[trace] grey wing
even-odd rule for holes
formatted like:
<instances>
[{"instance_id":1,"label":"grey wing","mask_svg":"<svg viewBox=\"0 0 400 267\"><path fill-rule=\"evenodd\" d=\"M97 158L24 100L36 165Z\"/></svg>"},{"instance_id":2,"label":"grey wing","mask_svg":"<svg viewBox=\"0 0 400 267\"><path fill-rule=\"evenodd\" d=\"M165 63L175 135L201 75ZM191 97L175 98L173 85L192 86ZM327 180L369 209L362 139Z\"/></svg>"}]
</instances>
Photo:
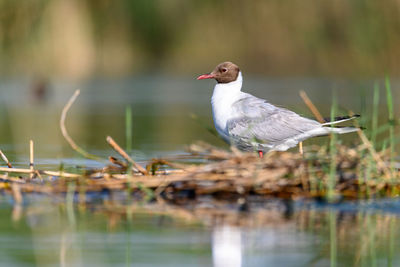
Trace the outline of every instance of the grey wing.
<instances>
[{"instance_id":1,"label":"grey wing","mask_svg":"<svg viewBox=\"0 0 400 267\"><path fill-rule=\"evenodd\" d=\"M264 100L260 99L246 93L246 96L234 103L233 107L237 116L227 122L227 129L229 133L234 139L238 139L242 141L246 141L252 140L258 143L263 143L278 144L290 138L296 137L298 135L321 126L321 124L316 121L302 117L294 112L283 108L276 107L268 103Z\"/></svg>"}]
</instances>

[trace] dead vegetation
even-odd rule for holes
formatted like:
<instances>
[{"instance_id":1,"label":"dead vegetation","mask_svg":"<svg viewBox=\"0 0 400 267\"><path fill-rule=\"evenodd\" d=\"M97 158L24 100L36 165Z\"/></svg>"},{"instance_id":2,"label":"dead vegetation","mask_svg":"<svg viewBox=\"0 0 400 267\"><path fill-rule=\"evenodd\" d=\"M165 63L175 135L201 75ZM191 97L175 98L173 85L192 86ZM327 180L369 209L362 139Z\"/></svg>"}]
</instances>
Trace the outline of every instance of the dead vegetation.
<instances>
[{"instance_id":1,"label":"dead vegetation","mask_svg":"<svg viewBox=\"0 0 400 267\"><path fill-rule=\"evenodd\" d=\"M40 170L35 168L34 161L33 142L30 142L30 163L28 169L14 168L5 155L0 151L1 156L8 167L0 167L0 189L13 195L16 201L21 202L21 193L36 193L52 194L70 192L72 187L74 192L99 192L103 190L118 191L124 190L142 199L173 202L179 204L182 200L195 199L201 196L211 196L222 199L241 199L251 196L289 198L287 199L340 196L347 198L360 198L397 195L400 190L398 179L399 172L389 150L377 152L368 140L361 130L359 132L361 144L351 148L336 144L329 147L310 146L304 147L304 153L290 152L273 152L260 159L255 153L242 153L233 148L228 152L203 143L191 144L186 155L149 160L144 167L134 161L110 136L105 140L120 155L120 159L112 156L102 169L91 169L77 170L73 172ZM66 113L78 95L78 90L64 108L60 122L60 127L65 138L74 150L86 157L102 160L79 147L68 134L65 125ZM336 152L332 159L332 148Z\"/></svg>"}]
</instances>

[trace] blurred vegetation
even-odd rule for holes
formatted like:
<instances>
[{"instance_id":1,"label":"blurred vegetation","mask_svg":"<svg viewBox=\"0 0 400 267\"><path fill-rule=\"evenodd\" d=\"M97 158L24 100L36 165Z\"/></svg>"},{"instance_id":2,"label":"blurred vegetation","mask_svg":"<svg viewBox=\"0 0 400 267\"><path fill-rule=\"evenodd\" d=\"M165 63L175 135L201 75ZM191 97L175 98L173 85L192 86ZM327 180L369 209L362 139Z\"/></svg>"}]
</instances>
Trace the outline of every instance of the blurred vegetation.
<instances>
[{"instance_id":1,"label":"blurred vegetation","mask_svg":"<svg viewBox=\"0 0 400 267\"><path fill-rule=\"evenodd\" d=\"M7 75L33 74L47 76L53 75L79 78L94 75L126 75L133 72L166 71L177 73L189 73L208 70L221 61L230 60L237 63L248 72L271 75L339 76L356 77L377 77L386 74L398 76L400 68L400 1L394 0L377 1L365 0L299 1L265 0L243 1L235 0L205 1L183 0L121 0L117 1L103 0L0 0L0 73Z\"/></svg>"}]
</instances>

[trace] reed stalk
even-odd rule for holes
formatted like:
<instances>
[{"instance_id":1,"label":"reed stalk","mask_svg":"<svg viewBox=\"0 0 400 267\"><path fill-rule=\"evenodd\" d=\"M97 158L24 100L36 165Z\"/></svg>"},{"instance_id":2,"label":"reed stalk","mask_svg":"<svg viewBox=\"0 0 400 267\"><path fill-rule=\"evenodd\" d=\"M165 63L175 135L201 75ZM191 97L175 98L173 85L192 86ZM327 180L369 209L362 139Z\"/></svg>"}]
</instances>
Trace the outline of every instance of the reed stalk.
<instances>
[{"instance_id":1,"label":"reed stalk","mask_svg":"<svg viewBox=\"0 0 400 267\"><path fill-rule=\"evenodd\" d=\"M127 106L125 110L125 128L126 146L126 151L131 151L132 149L132 110L131 106Z\"/></svg>"},{"instance_id":2,"label":"reed stalk","mask_svg":"<svg viewBox=\"0 0 400 267\"><path fill-rule=\"evenodd\" d=\"M62 134L71 147L73 149L80 154L86 158L92 159L95 160L103 161L105 160L95 155L89 153L75 143L75 142L69 135L65 125L65 122L67 114L72 105L80 94L80 90L76 90L72 96L64 107L61 114L60 121L60 127Z\"/></svg>"},{"instance_id":3,"label":"reed stalk","mask_svg":"<svg viewBox=\"0 0 400 267\"><path fill-rule=\"evenodd\" d=\"M5 154L0 150L0 155L3 160L7 164L8 168L13 168L11 163L9 161Z\"/></svg>"},{"instance_id":4,"label":"reed stalk","mask_svg":"<svg viewBox=\"0 0 400 267\"><path fill-rule=\"evenodd\" d=\"M336 179L337 157L337 151L336 147L337 141L337 137L335 133L331 133L330 136L330 168L329 172L328 189L328 194L327 196L329 200L333 200L335 193ZM334 94L331 110L331 121L333 121L336 115L337 105L336 97Z\"/></svg>"},{"instance_id":5,"label":"reed stalk","mask_svg":"<svg viewBox=\"0 0 400 267\"><path fill-rule=\"evenodd\" d=\"M129 163L133 165L131 166L136 170L144 175L148 175L148 173L146 169L145 169L134 161L121 147L117 144L111 136L108 136L106 139L107 143L118 153Z\"/></svg>"},{"instance_id":6,"label":"reed stalk","mask_svg":"<svg viewBox=\"0 0 400 267\"><path fill-rule=\"evenodd\" d=\"M386 94L387 102L388 114L389 132L389 136L390 156L390 166L393 174L394 169L395 139L394 133L395 129L395 121L394 116L393 101L390 80L388 76L386 76L385 80Z\"/></svg>"},{"instance_id":7,"label":"reed stalk","mask_svg":"<svg viewBox=\"0 0 400 267\"><path fill-rule=\"evenodd\" d=\"M376 140L378 127L379 105L379 96L380 91L378 83L375 82L374 86L373 101L372 117L371 124L371 137L370 142L374 149L375 152L377 148L376 144ZM376 168L376 162L372 153L371 152L368 156L367 160L366 173L366 181L368 182L370 181L372 177L372 173L375 172ZM369 187L367 189L367 195L369 196L370 192Z\"/></svg>"},{"instance_id":8,"label":"reed stalk","mask_svg":"<svg viewBox=\"0 0 400 267\"><path fill-rule=\"evenodd\" d=\"M313 103L308 96L305 91L302 90L299 92L300 96L304 102L313 114L316 119L321 123L325 123L325 121L323 117L319 111ZM333 121L332 119L331 121Z\"/></svg>"},{"instance_id":9,"label":"reed stalk","mask_svg":"<svg viewBox=\"0 0 400 267\"><path fill-rule=\"evenodd\" d=\"M376 83L374 84L373 103L372 121L371 124L371 143L375 145L376 141L377 132L378 128L378 119L379 113L380 89L378 83Z\"/></svg>"},{"instance_id":10,"label":"reed stalk","mask_svg":"<svg viewBox=\"0 0 400 267\"><path fill-rule=\"evenodd\" d=\"M30 179L33 179L35 174L34 165L34 145L33 140L30 140L29 145L30 143L30 162L29 164L31 173L30 174Z\"/></svg>"}]
</instances>

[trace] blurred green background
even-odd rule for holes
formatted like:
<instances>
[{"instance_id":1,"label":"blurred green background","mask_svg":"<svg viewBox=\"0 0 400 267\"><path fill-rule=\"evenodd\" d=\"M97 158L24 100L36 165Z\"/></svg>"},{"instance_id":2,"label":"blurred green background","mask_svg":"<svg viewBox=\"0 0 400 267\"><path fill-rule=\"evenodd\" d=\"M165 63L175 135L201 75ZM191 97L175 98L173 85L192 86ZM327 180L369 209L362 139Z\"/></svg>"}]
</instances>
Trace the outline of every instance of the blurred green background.
<instances>
[{"instance_id":1,"label":"blurred green background","mask_svg":"<svg viewBox=\"0 0 400 267\"><path fill-rule=\"evenodd\" d=\"M0 0L0 73L10 75L32 75L65 77L77 79L90 77L94 75L121 76L137 73L163 72L188 75L213 68L219 62L229 60L235 62L249 73L277 76L380 77L385 74L398 77L400 69L400 0L375 1L369 0L342 0L322 1L300 0L293 1L271 0L242 1L238 0L203 1L183 0L28 0Z\"/></svg>"},{"instance_id":2,"label":"blurred green background","mask_svg":"<svg viewBox=\"0 0 400 267\"><path fill-rule=\"evenodd\" d=\"M352 0L310 1L255 0L251 1L227 0L214 1L166 0L26 0L22 1L0 0L0 112L1 142L10 146L4 148L14 160L25 164L26 158L19 158L15 155L27 155L28 141L32 139L37 143L35 151L47 158L75 156L60 133L58 125L61 109L76 88L82 89L81 95L68 116L67 127L77 143L90 150L109 151L104 136L111 135L122 145L128 144L125 134L125 111L128 106L132 109L133 132L132 137L133 150L144 152L137 157L146 158L160 151L181 151L185 145L200 139L220 146L224 144L205 129L204 124L213 128L210 101L214 81L195 81L196 76L210 71L219 63L228 59L239 65L245 76L244 90L268 100L274 104L292 109L306 116L313 117L298 95L298 90L305 90L325 117L329 117L333 91L338 99L339 115L345 115L350 110L363 115L361 123L367 123L375 80L382 89L384 75L391 77L394 101L399 97L396 80L400 69L400 1L391 0L381 1ZM386 109L384 90L381 90L381 116L385 118ZM191 118L192 113L197 115L197 121ZM342 138L358 139L351 135Z\"/></svg>"},{"instance_id":3,"label":"blurred green background","mask_svg":"<svg viewBox=\"0 0 400 267\"><path fill-rule=\"evenodd\" d=\"M60 132L59 121L62 108L76 89L81 89L81 94L68 113L67 128L73 139L85 149L104 158L115 155L104 139L110 135L140 163L154 157L184 153L184 146L199 139L222 147L227 145L206 130L212 123L210 99L214 81L195 81L197 75L211 71L218 63L229 60L235 62L243 71L246 91L309 117L313 117L299 96L298 91L304 89L324 116L329 117L333 95L337 97L338 115L347 115L349 109L362 115L360 124L370 129L374 88L380 88L379 111L379 125L388 123L384 78L388 74L392 86L395 115L399 116L400 32L400 0L291 0L196 0L0 0L0 146L15 167L29 168L29 139L35 142L35 167L39 169L56 169L80 166L103 167L100 163L85 160L69 147ZM0 224L1 253L0 265L13 266L50 266L60 262L61 266L97 264L105 266L137 263L170 266L184 265L199 266L211 265L214 233L211 229L174 222L163 214L144 217L132 216L130 208L121 210L109 204L123 197L101 194L99 214L92 206L75 210L52 196L48 199L24 196L25 202L38 205L13 205L13 200L5 194L0 195L0 216L5 217ZM234 230L244 238L235 245L230 238L229 243L243 248L243 260L255 266L325 266L337 260L338 266L398 266L399 228L399 202L356 206L341 204L343 211L336 211L337 206L317 207L290 218L290 212L256 215L251 227ZM132 136L126 136L126 112L130 108L132 116ZM359 142L356 133L338 137L340 142ZM376 148L382 148L387 131L378 134ZM305 141L306 146L314 142L329 144L329 139L324 137ZM252 218L249 213L239 212L237 218ZM269 206L262 205L262 210L269 211Z\"/></svg>"}]
</instances>

